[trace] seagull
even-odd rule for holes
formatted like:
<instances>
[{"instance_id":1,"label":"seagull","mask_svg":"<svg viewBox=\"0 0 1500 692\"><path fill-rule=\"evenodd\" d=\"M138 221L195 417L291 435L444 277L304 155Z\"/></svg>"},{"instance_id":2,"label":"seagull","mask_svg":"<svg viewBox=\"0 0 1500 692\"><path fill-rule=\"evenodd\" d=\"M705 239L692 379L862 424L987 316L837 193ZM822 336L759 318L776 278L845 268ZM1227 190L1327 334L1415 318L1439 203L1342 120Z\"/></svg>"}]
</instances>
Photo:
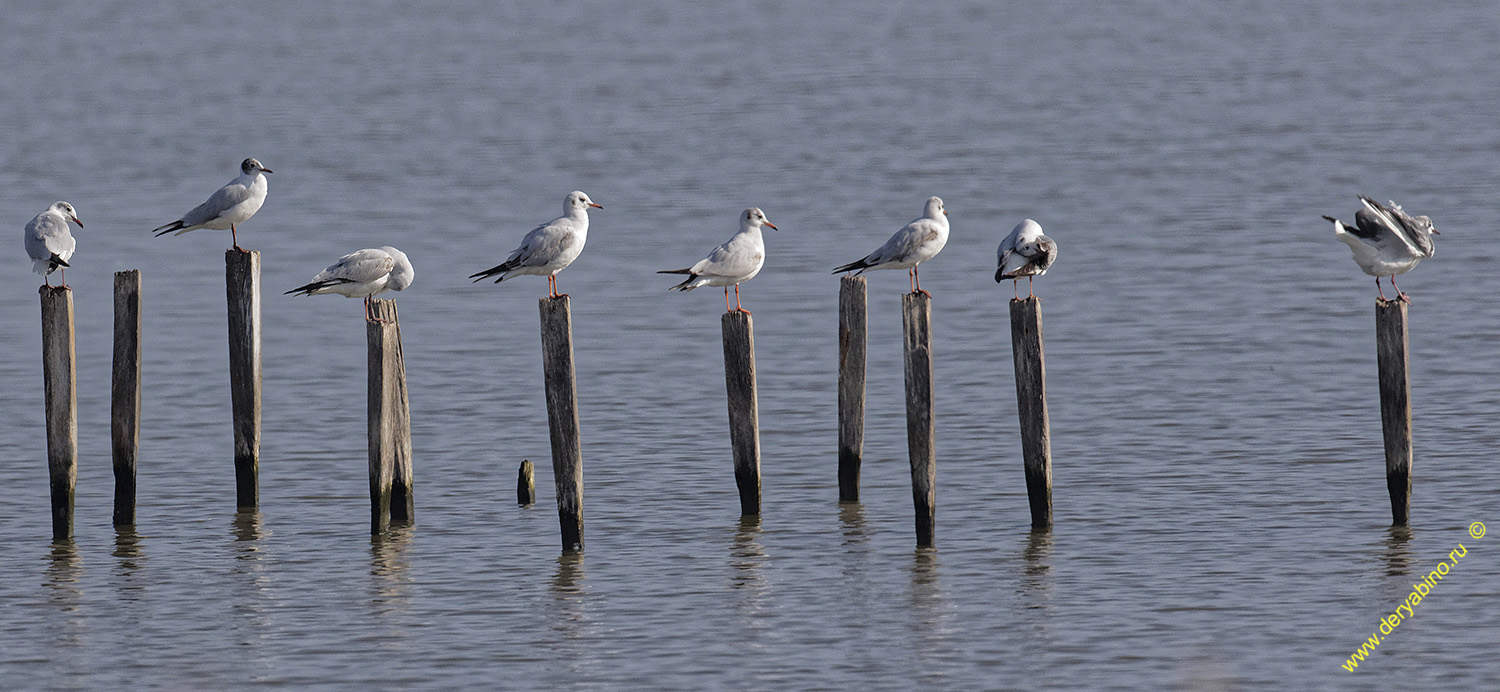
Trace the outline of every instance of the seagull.
<instances>
[{"instance_id":1,"label":"seagull","mask_svg":"<svg viewBox=\"0 0 1500 692\"><path fill-rule=\"evenodd\" d=\"M687 274L688 278L681 283L669 288L669 290L689 291L700 286L724 287L726 306L726 312L740 312L751 314L740 306L738 285L756 276L764 264L765 248L760 227L764 226L780 230L770 222L759 208L751 207L740 214L740 230L728 241L714 249L707 257L689 268L676 270L665 270L657 272L663 274ZM735 288L735 307L730 309L728 303L728 292L731 285Z\"/></svg>"},{"instance_id":2,"label":"seagull","mask_svg":"<svg viewBox=\"0 0 1500 692\"><path fill-rule=\"evenodd\" d=\"M1022 275L1029 278L1029 297L1034 297L1031 284L1035 277L1044 275L1057 257L1057 244L1044 234L1041 225L1029 218L1022 221L1001 242L997 251L998 259L995 279L997 283L1012 278L1018 300L1018 280Z\"/></svg>"},{"instance_id":3,"label":"seagull","mask_svg":"<svg viewBox=\"0 0 1500 692\"><path fill-rule=\"evenodd\" d=\"M234 250L245 251L238 246L236 227L251 218L261 207L267 195L267 180L263 173L273 173L254 158L246 158L241 165L241 175L216 191L207 201L184 214L180 219L158 227L151 231L158 236L174 232L178 235L198 229L231 230Z\"/></svg>"},{"instance_id":4,"label":"seagull","mask_svg":"<svg viewBox=\"0 0 1500 692\"><path fill-rule=\"evenodd\" d=\"M1330 216L1322 216L1333 223L1336 237L1350 247L1355 261L1365 273L1376 277L1377 290L1381 300L1385 300L1380 285L1380 277L1389 277L1391 284L1397 291L1397 300L1411 304L1410 298L1395 284L1394 276L1410 271L1423 259L1433 256L1435 248L1431 235L1439 235L1428 216L1412 217L1393 201L1385 206L1368 197L1359 195L1364 207L1355 214L1356 226L1349 226Z\"/></svg>"},{"instance_id":5,"label":"seagull","mask_svg":"<svg viewBox=\"0 0 1500 692\"><path fill-rule=\"evenodd\" d=\"M498 275L494 282L498 283L513 275L547 275L549 282L549 297L560 297L556 287L556 274L574 261L580 254L586 241L589 222L587 212L588 208L604 208L591 200L584 192L574 190L565 197L563 215L537 227L527 234L520 245L504 263L470 276L475 282Z\"/></svg>"},{"instance_id":6,"label":"seagull","mask_svg":"<svg viewBox=\"0 0 1500 692\"><path fill-rule=\"evenodd\" d=\"M50 273L59 268L71 266L67 261L74 253L77 244L68 227L68 221L84 228L72 205L64 201L57 201L26 224L24 236L26 250L33 263L33 271L43 275L46 285L50 287ZM65 270L62 275L62 286L66 287Z\"/></svg>"},{"instance_id":7,"label":"seagull","mask_svg":"<svg viewBox=\"0 0 1500 692\"><path fill-rule=\"evenodd\" d=\"M869 269L908 269L912 292L931 295L920 288L917 265L934 257L945 246L949 233L949 224L943 200L934 195L927 200L923 217L912 221L896 232L878 249L860 260L835 268L833 273L857 270L858 275Z\"/></svg>"},{"instance_id":8,"label":"seagull","mask_svg":"<svg viewBox=\"0 0 1500 692\"><path fill-rule=\"evenodd\" d=\"M383 322L374 317L371 308L371 297L391 290L401 291L410 286L414 278L414 270L405 253L391 246L385 246L378 248L364 249L345 255L316 275L310 283L288 291L284 294L310 295L335 293L350 297L364 297L366 321Z\"/></svg>"}]
</instances>

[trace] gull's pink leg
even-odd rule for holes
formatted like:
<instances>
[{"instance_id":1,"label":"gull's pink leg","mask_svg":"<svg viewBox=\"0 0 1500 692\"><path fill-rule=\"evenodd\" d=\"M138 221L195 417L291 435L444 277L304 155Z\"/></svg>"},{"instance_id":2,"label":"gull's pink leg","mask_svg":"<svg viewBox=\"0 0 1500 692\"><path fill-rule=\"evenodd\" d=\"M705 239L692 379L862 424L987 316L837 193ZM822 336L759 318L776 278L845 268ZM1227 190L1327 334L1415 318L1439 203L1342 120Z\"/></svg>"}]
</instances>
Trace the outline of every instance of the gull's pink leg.
<instances>
[{"instance_id":1,"label":"gull's pink leg","mask_svg":"<svg viewBox=\"0 0 1500 692\"><path fill-rule=\"evenodd\" d=\"M1034 276L1030 276L1032 277L1028 277L1029 285L1028 284L1029 290L1029 297L1034 297L1034 286L1033 284L1034 280Z\"/></svg>"},{"instance_id":2,"label":"gull's pink leg","mask_svg":"<svg viewBox=\"0 0 1500 692\"><path fill-rule=\"evenodd\" d=\"M735 310L747 314L751 314L750 311L743 309L740 304L740 297L739 295L738 284L735 284L735 293L736 303Z\"/></svg>"},{"instance_id":3,"label":"gull's pink leg","mask_svg":"<svg viewBox=\"0 0 1500 692\"><path fill-rule=\"evenodd\" d=\"M1413 303L1407 295L1402 291L1396 283L1393 275L1390 279L1391 285L1398 291L1397 300L1411 304Z\"/></svg>"}]
</instances>

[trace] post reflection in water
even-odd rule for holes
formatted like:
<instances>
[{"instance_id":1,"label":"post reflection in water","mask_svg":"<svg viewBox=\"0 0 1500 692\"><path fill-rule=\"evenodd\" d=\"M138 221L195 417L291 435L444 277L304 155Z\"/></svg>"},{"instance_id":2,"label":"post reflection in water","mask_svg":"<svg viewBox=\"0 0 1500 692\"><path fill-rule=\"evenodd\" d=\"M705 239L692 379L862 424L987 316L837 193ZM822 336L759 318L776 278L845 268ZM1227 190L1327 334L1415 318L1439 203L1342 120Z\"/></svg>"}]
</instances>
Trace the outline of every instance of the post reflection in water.
<instances>
[{"instance_id":1,"label":"post reflection in water","mask_svg":"<svg viewBox=\"0 0 1500 692\"><path fill-rule=\"evenodd\" d=\"M735 588L760 587L762 579L761 568L765 562L766 556L760 542L761 525L759 516L742 516L735 531L732 541L730 566L734 569L731 575L731 586Z\"/></svg>"},{"instance_id":2,"label":"post reflection in water","mask_svg":"<svg viewBox=\"0 0 1500 692\"><path fill-rule=\"evenodd\" d=\"M55 642L61 645L74 646L83 644L86 628L79 612L83 593L78 585L83 573L75 543L71 540L53 542L47 557L48 563L44 574L43 585L49 588L49 603L57 608L62 617L57 621Z\"/></svg>"},{"instance_id":3,"label":"post reflection in water","mask_svg":"<svg viewBox=\"0 0 1500 692\"><path fill-rule=\"evenodd\" d=\"M554 607L547 609L553 629L566 635L570 638L579 638L586 633L584 627L588 620L587 603L588 592L585 581L584 556L583 551L563 551L557 559L557 566L548 588L553 597Z\"/></svg>"},{"instance_id":4,"label":"post reflection in water","mask_svg":"<svg viewBox=\"0 0 1500 692\"><path fill-rule=\"evenodd\" d=\"M233 541L229 544L230 552L234 560L230 570L233 575L247 577L236 585L243 587L243 593L235 599L231 608L232 612L246 617L243 621L236 621L235 630L245 633L239 642L246 645L258 647L271 623L263 602L268 580L263 557L262 515L256 510L239 510L231 520L231 534Z\"/></svg>"},{"instance_id":5,"label":"post reflection in water","mask_svg":"<svg viewBox=\"0 0 1500 692\"><path fill-rule=\"evenodd\" d=\"M409 603L410 561L408 554L416 528L408 524L371 537L371 604L376 614L387 614L404 610Z\"/></svg>"},{"instance_id":6,"label":"post reflection in water","mask_svg":"<svg viewBox=\"0 0 1500 692\"><path fill-rule=\"evenodd\" d=\"M839 503L839 519L844 537L843 546L848 547L865 544L868 540L866 525L862 504L856 503Z\"/></svg>"},{"instance_id":7,"label":"post reflection in water","mask_svg":"<svg viewBox=\"0 0 1500 692\"><path fill-rule=\"evenodd\" d=\"M115 547L111 554L118 560L114 572L119 581L118 589L123 599L135 599L143 594L145 586L144 580L139 578L138 572L143 572L146 560L143 548L143 538L130 526L115 527Z\"/></svg>"},{"instance_id":8,"label":"post reflection in water","mask_svg":"<svg viewBox=\"0 0 1500 692\"><path fill-rule=\"evenodd\" d=\"M1050 560L1053 550L1053 541L1050 529L1042 528L1029 532L1023 554L1025 564L1021 584L1021 593L1026 600L1025 607L1047 609L1050 604L1050 597L1053 583Z\"/></svg>"},{"instance_id":9,"label":"post reflection in water","mask_svg":"<svg viewBox=\"0 0 1500 692\"><path fill-rule=\"evenodd\" d=\"M1409 543L1412 537L1412 532L1408 526L1391 526L1386 532L1384 557L1386 562L1386 575L1393 577L1405 577L1409 574L1409 570L1412 559Z\"/></svg>"}]
</instances>

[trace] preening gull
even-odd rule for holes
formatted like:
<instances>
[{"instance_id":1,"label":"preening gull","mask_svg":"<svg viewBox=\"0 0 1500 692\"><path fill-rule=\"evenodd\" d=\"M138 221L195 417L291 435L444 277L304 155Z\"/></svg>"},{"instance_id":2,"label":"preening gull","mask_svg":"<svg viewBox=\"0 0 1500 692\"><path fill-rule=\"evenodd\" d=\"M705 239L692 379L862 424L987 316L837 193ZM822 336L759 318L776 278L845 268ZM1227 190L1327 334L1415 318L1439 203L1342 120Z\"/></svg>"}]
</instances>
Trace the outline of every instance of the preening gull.
<instances>
[{"instance_id":1,"label":"preening gull","mask_svg":"<svg viewBox=\"0 0 1500 692\"><path fill-rule=\"evenodd\" d=\"M998 260L995 278L997 283L1007 279L1013 280L1013 292L1018 299L1018 279L1023 276L1029 277L1029 297L1034 296L1031 285L1034 277L1044 275L1057 257L1057 244L1044 234L1041 226L1032 219L1025 219L1012 230L1001 242L997 251Z\"/></svg>"},{"instance_id":2,"label":"preening gull","mask_svg":"<svg viewBox=\"0 0 1500 692\"><path fill-rule=\"evenodd\" d=\"M1393 201L1388 206L1382 205L1371 198L1359 195L1364 207L1355 213L1355 226L1350 226L1329 215L1322 217L1333 223L1336 237L1350 247L1355 261L1364 272L1375 277L1379 296L1385 300L1380 285L1380 277L1389 277L1392 285L1397 291L1397 300L1411 303L1410 299L1395 283L1394 276L1408 272L1423 259L1433 256L1435 248L1432 236L1439 234L1428 216L1412 217Z\"/></svg>"},{"instance_id":3,"label":"preening gull","mask_svg":"<svg viewBox=\"0 0 1500 692\"><path fill-rule=\"evenodd\" d=\"M401 291L410 286L414 278L414 270L405 253L391 246L384 246L379 248L363 249L346 255L317 274L310 283L286 292L286 294L312 295L334 293L350 297L364 297L366 321L377 321L371 311L371 298L387 291Z\"/></svg>"}]
</instances>

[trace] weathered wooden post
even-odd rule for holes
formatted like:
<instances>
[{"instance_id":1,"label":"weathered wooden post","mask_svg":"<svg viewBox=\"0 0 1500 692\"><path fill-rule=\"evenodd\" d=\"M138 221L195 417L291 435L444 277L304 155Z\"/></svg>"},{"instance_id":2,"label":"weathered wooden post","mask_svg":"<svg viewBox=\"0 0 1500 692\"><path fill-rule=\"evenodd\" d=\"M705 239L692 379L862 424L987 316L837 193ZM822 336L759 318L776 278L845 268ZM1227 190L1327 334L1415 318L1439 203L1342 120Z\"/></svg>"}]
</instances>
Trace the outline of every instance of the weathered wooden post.
<instances>
[{"instance_id":1,"label":"weathered wooden post","mask_svg":"<svg viewBox=\"0 0 1500 692\"><path fill-rule=\"evenodd\" d=\"M838 396L839 421L838 464L839 502L858 502L859 498L864 420L867 341L867 283L864 277L845 274L841 279L839 310L839 373Z\"/></svg>"},{"instance_id":2,"label":"weathered wooden post","mask_svg":"<svg viewBox=\"0 0 1500 692\"><path fill-rule=\"evenodd\" d=\"M1049 527L1052 522L1052 478L1049 422L1045 392L1045 369L1040 302L1034 295L1024 299L1013 299L1010 303L1012 344L1025 476L1033 529Z\"/></svg>"},{"instance_id":3,"label":"weathered wooden post","mask_svg":"<svg viewBox=\"0 0 1500 692\"><path fill-rule=\"evenodd\" d=\"M761 495L760 456L753 328L753 321L748 311L725 312L722 321L722 326L730 433L736 484L739 492L742 516L756 516L760 515Z\"/></svg>"},{"instance_id":4,"label":"weathered wooden post","mask_svg":"<svg viewBox=\"0 0 1500 692\"><path fill-rule=\"evenodd\" d=\"M541 329L545 386L556 491L564 552L583 550L584 542L581 502L582 490L582 464L571 328L570 300L567 295L540 299Z\"/></svg>"},{"instance_id":5,"label":"weathered wooden post","mask_svg":"<svg viewBox=\"0 0 1500 692\"><path fill-rule=\"evenodd\" d=\"M40 291L42 318L42 346L49 480L53 535L53 541L67 541L72 539L75 491L77 474L77 413L73 305L71 289L65 286L41 286Z\"/></svg>"},{"instance_id":6,"label":"weathered wooden post","mask_svg":"<svg viewBox=\"0 0 1500 692\"><path fill-rule=\"evenodd\" d=\"M377 321L367 322L368 372L367 402L372 535L383 533L405 510L405 498L399 511L394 504L398 460L405 451L409 464L410 444L408 420L405 408L398 316L394 300L371 300L371 312Z\"/></svg>"},{"instance_id":7,"label":"weathered wooden post","mask_svg":"<svg viewBox=\"0 0 1500 692\"><path fill-rule=\"evenodd\" d=\"M1412 455L1411 416L1408 359L1407 305L1401 301L1377 299L1376 316L1377 355L1381 413L1388 490L1390 498L1394 525L1405 526L1409 524Z\"/></svg>"},{"instance_id":8,"label":"weathered wooden post","mask_svg":"<svg viewBox=\"0 0 1500 692\"><path fill-rule=\"evenodd\" d=\"M390 305L389 310L395 342L395 381L396 389L393 401L395 430L393 479L391 502L391 518L393 523L404 525L415 524L414 501L414 470L410 429L410 405L399 319L394 301L388 301Z\"/></svg>"},{"instance_id":9,"label":"weathered wooden post","mask_svg":"<svg viewBox=\"0 0 1500 692\"><path fill-rule=\"evenodd\" d=\"M232 412L235 444L234 453L237 507L241 509L258 508L258 471L261 419L261 327L260 256L258 251L226 250L226 275Z\"/></svg>"},{"instance_id":10,"label":"weathered wooden post","mask_svg":"<svg viewBox=\"0 0 1500 692\"><path fill-rule=\"evenodd\" d=\"M916 521L917 543L919 547L933 546L935 537L935 494L936 478L934 396L932 385L933 372L931 326L931 298L929 294L913 292L903 295L904 351L908 443Z\"/></svg>"},{"instance_id":11,"label":"weathered wooden post","mask_svg":"<svg viewBox=\"0 0 1500 692\"><path fill-rule=\"evenodd\" d=\"M115 481L113 526L131 526L135 524L136 473L141 403L141 354L140 350L141 322L140 305L141 275L138 269L114 273L114 325L111 421L112 458Z\"/></svg>"},{"instance_id":12,"label":"weathered wooden post","mask_svg":"<svg viewBox=\"0 0 1500 692\"><path fill-rule=\"evenodd\" d=\"M518 471L517 494L517 503L522 506L531 506L535 501L534 464L528 460L523 460Z\"/></svg>"}]
</instances>

